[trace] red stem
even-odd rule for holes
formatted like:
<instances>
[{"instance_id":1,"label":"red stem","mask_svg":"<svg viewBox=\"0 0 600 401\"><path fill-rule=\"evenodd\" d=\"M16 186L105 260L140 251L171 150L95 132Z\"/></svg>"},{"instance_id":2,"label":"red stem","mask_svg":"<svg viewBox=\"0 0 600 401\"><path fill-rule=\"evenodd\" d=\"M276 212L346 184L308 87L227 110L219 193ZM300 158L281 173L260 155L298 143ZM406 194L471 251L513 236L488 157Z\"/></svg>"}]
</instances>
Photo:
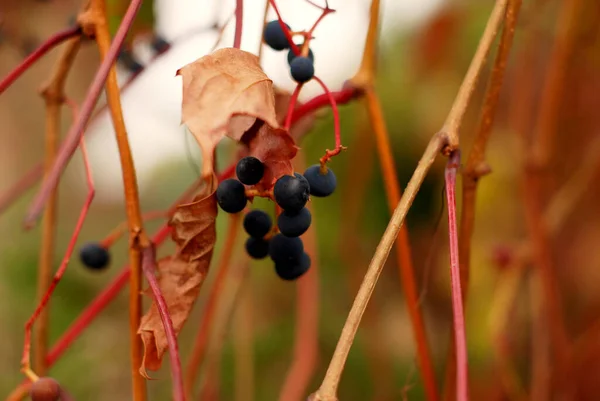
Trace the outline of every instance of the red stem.
<instances>
[{"instance_id":1,"label":"red stem","mask_svg":"<svg viewBox=\"0 0 600 401\"><path fill-rule=\"evenodd\" d=\"M278 21L288 41L293 52L296 56L300 55L300 50L298 46L293 42L292 36L290 31L284 23L280 13L275 2L275 0L269 0L270 3L277 15Z\"/></svg>"},{"instance_id":2,"label":"red stem","mask_svg":"<svg viewBox=\"0 0 600 401\"><path fill-rule=\"evenodd\" d=\"M312 35L314 31L323 18L329 14L335 12L335 10L331 9L327 6L326 8L322 8L323 12L315 22L311 28L308 32L306 36L306 40L309 41L312 37Z\"/></svg>"},{"instance_id":3,"label":"red stem","mask_svg":"<svg viewBox=\"0 0 600 401\"><path fill-rule=\"evenodd\" d=\"M456 196L455 191L457 170L460 163L460 153L458 150L451 153L448 162L445 173L447 206L448 206L449 239L450 261L450 269L453 313L456 355L456 373L457 371L456 398L457 401L468 401L468 371L467 352L465 328L459 265L459 257L458 234L456 212Z\"/></svg>"},{"instance_id":4,"label":"red stem","mask_svg":"<svg viewBox=\"0 0 600 401\"><path fill-rule=\"evenodd\" d=\"M43 163L40 162L30 170L9 188L3 192L0 198L0 214L17 200L24 192L35 184L43 175Z\"/></svg>"},{"instance_id":5,"label":"red stem","mask_svg":"<svg viewBox=\"0 0 600 401\"><path fill-rule=\"evenodd\" d=\"M155 275L156 267L156 260L153 246L143 249L142 264L143 272L149 284L161 318L165 332L169 349L169 354L171 365L171 372L173 383L173 397L174 401L185 401L182 372L177 339L167 304L162 293L158 282Z\"/></svg>"},{"instance_id":6,"label":"red stem","mask_svg":"<svg viewBox=\"0 0 600 401\"><path fill-rule=\"evenodd\" d=\"M43 297L41 301L30 318L26 323L25 327L24 344L22 358L21 362L23 367L29 368L31 344L31 329L35 321L39 316L41 312L48 303L56 287L60 281L66 270L68 263L73 252L79 235L93 199L95 191L92 174L85 145L81 140L81 149L84 161L87 182L89 188L87 196L81 211L72 236L69 242L62 261L54 276L52 281Z\"/></svg>"},{"instance_id":7,"label":"red stem","mask_svg":"<svg viewBox=\"0 0 600 401\"><path fill-rule=\"evenodd\" d=\"M322 157L320 161L323 166L331 157L336 155L340 153L343 148L341 144L341 138L340 121L339 112L336 101L332 94L322 80L316 76L312 78L317 81L323 89L327 97L331 107L333 115L334 121L335 148L333 151L327 149L325 156Z\"/></svg>"},{"instance_id":8,"label":"red stem","mask_svg":"<svg viewBox=\"0 0 600 401\"><path fill-rule=\"evenodd\" d=\"M291 97L288 105L288 109L286 117L284 129L288 132L292 124L292 118L295 113L294 112L295 106L300 92L303 85L303 84L299 83L296 87Z\"/></svg>"},{"instance_id":9,"label":"red stem","mask_svg":"<svg viewBox=\"0 0 600 401\"><path fill-rule=\"evenodd\" d=\"M100 66L88 91L76 123L71 127L66 137L64 145L61 148L55 160L53 167L44 181L37 195L32 203L25 220L25 227L31 227L41 212L51 191L57 186L60 177L66 166L76 149L102 90L110 70L116 59L129 30L141 6L143 0L131 0L131 1L121 23L106 55Z\"/></svg>"},{"instance_id":10,"label":"red stem","mask_svg":"<svg viewBox=\"0 0 600 401\"><path fill-rule=\"evenodd\" d=\"M241 45L243 26L243 0L236 0L236 6L235 15L236 19L235 32L233 48L240 49Z\"/></svg>"},{"instance_id":11,"label":"red stem","mask_svg":"<svg viewBox=\"0 0 600 401\"><path fill-rule=\"evenodd\" d=\"M330 99L329 94L326 93L321 95L317 96L303 104L294 110L291 122L293 124L305 116L326 105L330 104ZM357 97L361 93L358 89L351 87L337 92L330 92L330 94L335 100L336 104L345 104Z\"/></svg>"},{"instance_id":12,"label":"red stem","mask_svg":"<svg viewBox=\"0 0 600 401\"><path fill-rule=\"evenodd\" d=\"M39 59L54 47L73 37L81 34L81 28L78 26L74 26L59 32L51 36L29 55L6 76L0 83L0 95Z\"/></svg>"}]
</instances>

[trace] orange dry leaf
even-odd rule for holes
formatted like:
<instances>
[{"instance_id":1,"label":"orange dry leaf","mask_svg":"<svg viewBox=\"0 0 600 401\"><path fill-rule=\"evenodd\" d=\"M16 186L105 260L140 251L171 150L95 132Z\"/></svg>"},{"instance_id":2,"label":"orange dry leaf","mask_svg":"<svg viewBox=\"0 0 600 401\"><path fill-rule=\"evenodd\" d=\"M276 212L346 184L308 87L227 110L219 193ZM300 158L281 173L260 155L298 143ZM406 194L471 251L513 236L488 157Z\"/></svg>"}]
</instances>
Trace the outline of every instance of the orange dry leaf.
<instances>
[{"instance_id":1,"label":"orange dry leaf","mask_svg":"<svg viewBox=\"0 0 600 401\"><path fill-rule=\"evenodd\" d=\"M203 159L202 175L208 178L213 172L213 150L224 136L228 136L238 142L246 131L253 127L258 120L261 124L265 123L273 129L279 128L276 116L273 83L262 70L257 56L235 48L227 48L218 50L191 63L178 70L177 74L183 77L182 123L187 125L202 149Z\"/></svg>"},{"instance_id":2,"label":"orange dry leaf","mask_svg":"<svg viewBox=\"0 0 600 401\"><path fill-rule=\"evenodd\" d=\"M175 212L169 223L173 228L172 237L177 246L175 255L163 258L158 263L157 271L159 286L167 304L176 335L180 332L190 313L206 275L210 264L216 239L216 233L215 222L217 214L217 207L215 195L215 186L211 184L210 195L201 198L199 195L192 203L180 205ZM142 318L138 332L143 340L145 353L140 372L143 376L148 377L147 370L158 370L161 365L162 359L168 347L165 331L156 304L153 302L148 312Z\"/></svg>"}]
</instances>

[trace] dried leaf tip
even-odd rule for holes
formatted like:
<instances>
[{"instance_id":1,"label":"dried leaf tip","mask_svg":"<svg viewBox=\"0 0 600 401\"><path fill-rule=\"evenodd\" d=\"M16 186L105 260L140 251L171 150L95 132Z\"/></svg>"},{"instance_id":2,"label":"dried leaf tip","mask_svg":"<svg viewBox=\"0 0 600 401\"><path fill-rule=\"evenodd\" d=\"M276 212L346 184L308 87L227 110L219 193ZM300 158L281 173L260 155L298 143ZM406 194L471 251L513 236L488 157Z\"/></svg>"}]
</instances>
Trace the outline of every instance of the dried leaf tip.
<instances>
[{"instance_id":1,"label":"dried leaf tip","mask_svg":"<svg viewBox=\"0 0 600 401\"><path fill-rule=\"evenodd\" d=\"M175 255L159 259L157 271L159 287L165 299L172 322L175 333L178 334L187 320L206 276L211 261L216 239L216 217L218 212L215 195L215 187L216 179L212 179L212 184L203 195L198 196L192 203L180 205L175 212L170 222L173 229L172 237L177 246ZM168 348L167 336L156 304L154 300L149 311L142 318L138 332L141 336L144 344L144 357L140 372L144 377L148 378L147 370L159 370L163 357Z\"/></svg>"}]
</instances>

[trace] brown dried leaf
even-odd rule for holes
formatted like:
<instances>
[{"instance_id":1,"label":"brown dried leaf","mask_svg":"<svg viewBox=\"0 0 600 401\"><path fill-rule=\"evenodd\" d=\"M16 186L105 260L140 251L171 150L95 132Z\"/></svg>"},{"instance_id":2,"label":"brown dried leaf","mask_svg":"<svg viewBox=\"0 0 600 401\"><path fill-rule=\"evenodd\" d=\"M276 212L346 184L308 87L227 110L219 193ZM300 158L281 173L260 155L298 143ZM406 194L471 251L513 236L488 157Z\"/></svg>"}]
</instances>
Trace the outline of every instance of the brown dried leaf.
<instances>
[{"instance_id":1,"label":"brown dried leaf","mask_svg":"<svg viewBox=\"0 0 600 401\"><path fill-rule=\"evenodd\" d=\"M159 260L157 270L159 286L167 304L176 334L180 332L190 313L206 275L210 264L216 239L216 228L215 223L218 210L215 195L215 185L210 187L210 195L200 198L200 196L192 203L180 205L175 212L169 224L173 227L172 237L177 246L176 254ZM147 370L156 370L160 368L163 356L168 349L168 345L163 325L156 304L153 302L148 312L142 318L138 332L142 337L145 353L140 372L143 376L148 377Z\"/></svg>"},{"instance_id":2,"label":"brown dried leaf","mask_svg":"<svg viewBox=\"0 0 600 401\"><path fill-rule=\"evenodd\" d=\"M247 130L254 126L258 119L273 128L279 128L275 111L275 101L272 82L262 70L257 56L238 49L227 48L218 50L187 65L177 71L177 75L181 75L183 79L182 122L187 125L202 149L203 157L203 175L209 177L213 172L213 151L220 140L227 135L238 142Z\"/></svg>"}]
</instances>

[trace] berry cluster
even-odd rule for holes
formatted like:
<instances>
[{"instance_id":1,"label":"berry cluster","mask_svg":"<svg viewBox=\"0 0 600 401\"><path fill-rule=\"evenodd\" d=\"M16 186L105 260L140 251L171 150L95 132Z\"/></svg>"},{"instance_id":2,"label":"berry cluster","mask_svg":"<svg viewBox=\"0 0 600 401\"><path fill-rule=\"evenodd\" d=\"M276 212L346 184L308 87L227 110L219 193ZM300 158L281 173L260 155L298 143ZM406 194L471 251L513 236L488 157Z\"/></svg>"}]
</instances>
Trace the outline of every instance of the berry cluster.
<instances>
[{"instance_id":1,"label":"berry cluster","mask_svg":"<svg viewBox=\"0 0 600 401\"><path fill-rule=\"evenodd\" d=\"M272 197L282 210L277 219L277 229L273 230L272 218L262 210L253 210L246 214L243 225L249 236L245 245L247 253L254 259L262 259L269 255L275 264L275 270L279 277L285 280L293 280L299 277L309 269L311 262L310 258L304 251L303 242L299 237L307 231L312 221L311 213L305 206L310 196L324 197L333 193L337 183L333 170L322 168L319 164L308 168L304 174L284 175L277 180L273 188ZM221 182L216 191L217 201L223 211L230 213L242 212L248 202L244 185L255 185L261 180L264 173L264 166L261 161L253 157L245 157L239 161L236 167L237 179L228 179Z\"/></svg>"},{"instance_id":2,"label":"berry cluster","mask_svg":"<svg viewBox=\"0 0 600 401\"><path fill-rule=\"evenodd\" d=\"M313 78L315 72L314 67L314 55L312 50L308 49L308 54L304 55L296 55L291 48L284 31L277 19L266 24L264 31L264 41L268 46L277 51L288 49L287 61L290 67L290 73L293 79L299 83L304 83ZM304 43L300 44L296 44L299 48L304 49ZM289 32L290 30L289 25L285 24Z\"/></svg>"}]
</instances>

